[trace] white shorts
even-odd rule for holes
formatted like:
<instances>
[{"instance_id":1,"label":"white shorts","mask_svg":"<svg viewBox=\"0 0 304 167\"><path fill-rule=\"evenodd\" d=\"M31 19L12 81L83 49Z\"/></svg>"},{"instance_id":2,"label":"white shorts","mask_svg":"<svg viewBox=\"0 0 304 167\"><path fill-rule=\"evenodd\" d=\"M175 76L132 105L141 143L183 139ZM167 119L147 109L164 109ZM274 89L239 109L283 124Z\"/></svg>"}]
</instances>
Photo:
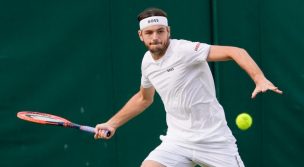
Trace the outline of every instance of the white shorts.
<instances>
[{"instance_id":1,"label":"white shorts","mask_svg":"<svg viewBox=\"0 0 304 167\"><path fill-rule=\"evenodd\" d=\"M235 155L224 154L212 151L212 150L208 151L205 149L190 149L173 143L163 142L158 147L151 152L145 160L152 160L162 164L168 167L193 167L196 165L203 167L245 167L238 153Z\"/></svg>"}]
</instances>

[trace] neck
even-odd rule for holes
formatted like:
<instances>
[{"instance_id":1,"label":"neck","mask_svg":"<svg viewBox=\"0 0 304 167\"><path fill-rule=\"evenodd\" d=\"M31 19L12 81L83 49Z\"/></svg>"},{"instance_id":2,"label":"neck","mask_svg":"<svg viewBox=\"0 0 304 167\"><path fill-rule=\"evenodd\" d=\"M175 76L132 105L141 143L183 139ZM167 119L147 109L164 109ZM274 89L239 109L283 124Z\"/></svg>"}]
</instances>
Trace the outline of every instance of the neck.
<instances>
[{"instance_id":1,"label":"neck","mask_svg":"<svg viewBox=\"0 0 304 167\"><path fill-rule=\"evenodd\" d=\"M152 53L152 56L154 60L158 60L163 57L164 54L157 54L153 53L155 54Z\"/></svg>"}]
</instances>

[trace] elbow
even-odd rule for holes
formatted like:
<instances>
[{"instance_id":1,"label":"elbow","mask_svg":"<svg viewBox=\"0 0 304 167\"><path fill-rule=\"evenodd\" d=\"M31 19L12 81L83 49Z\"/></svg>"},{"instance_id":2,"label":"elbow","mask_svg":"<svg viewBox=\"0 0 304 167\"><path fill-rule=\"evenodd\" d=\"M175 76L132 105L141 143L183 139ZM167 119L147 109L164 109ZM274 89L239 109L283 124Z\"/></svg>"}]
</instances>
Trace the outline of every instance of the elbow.
<instances>
[{"instance_id":1,"label":"elbow","mask_svg":"<svg viewBox=\"0 0 304 167\"><path fill-rule=\"evenodd\" d=\"M242 53L247 53L247 51L243 48L238 48L239 52L239 53L244 54Z\"/></svg>"},{"instance_id":2,"label":"elbow","mask_svg":"<svg viewBox=\"0 0 304 167\"><path fill-rule=\"evenodd\" d=\"M153 98L144 100L145 102L145 106L148 107L153 103L154 99L155 98Z\"/></svg>"},{"instance_id":3,"label":"elbow","mask_svg":"<svg viewBox=\"0 0 304 167\"><path fill-rule=\"evenodd\" d=\"M147 109L153 102L153 100L147 99L142 99L140 103L140 105L143 109Z\"/></svg>"},{"instance_id":4,"label":"elbow","mask_svg":"<svg viewBox=\"0 0 304 167\"><path fill-rule=\"evenodd\" d=\"M145 109L146 108L150 106L153 102L154 100L153 96L151 97L143 96L143 95L139 93L138 95L138 99L139 101L137 102L141 103L142 107L143 105Z\"/></svg>"}]
</instances>

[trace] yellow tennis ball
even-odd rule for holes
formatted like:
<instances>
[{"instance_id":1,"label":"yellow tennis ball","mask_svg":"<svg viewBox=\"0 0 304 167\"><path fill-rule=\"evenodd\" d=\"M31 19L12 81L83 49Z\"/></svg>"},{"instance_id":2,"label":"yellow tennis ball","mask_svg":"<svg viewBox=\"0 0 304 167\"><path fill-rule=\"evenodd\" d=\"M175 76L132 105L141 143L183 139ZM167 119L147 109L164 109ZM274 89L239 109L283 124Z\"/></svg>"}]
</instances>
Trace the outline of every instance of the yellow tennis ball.
<instances>
[{"instance_id":1,"label":"yellow tennis ball","mask_svg":"<svg viewBox=\"0 0 304 167\"><path fill-rule=\"evenodd\" d=\"M238 115L236 119L236 125L237 125L239 129L244 130L246 130L252 126L252 121L253 123L252 117L247 113L242 113Z\"/></svg>"}]
</instances>

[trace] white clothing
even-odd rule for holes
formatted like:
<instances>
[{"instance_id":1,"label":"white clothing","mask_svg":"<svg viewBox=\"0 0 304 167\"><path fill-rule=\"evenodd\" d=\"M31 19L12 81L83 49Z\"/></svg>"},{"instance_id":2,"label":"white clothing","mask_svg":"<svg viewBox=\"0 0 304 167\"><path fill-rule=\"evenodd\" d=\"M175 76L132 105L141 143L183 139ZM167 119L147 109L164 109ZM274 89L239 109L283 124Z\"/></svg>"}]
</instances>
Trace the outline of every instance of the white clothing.
<instances>
[{"instance_id":1,"label":"white clothing","mask_svg":"<svg viewBox=\"0 0 304 167\"><path fill-rule=\"evenodd\" d=\"M142 76L141 83L142 87L147 88L153 86L163 101L166 112L166 120L168 128L166 135L160 137L163 143L173 143L179 146L194 150L198 150L201 152L208 152L220 155L238 156L238 152L235 139L227 124L223 108L216 99L215 88L213 78L207 61L206 60L209 54L210 45L202 43L182 40L171 39L167 50L164 56L155 61L148 50L145 54L142 63Z\"/></svg>"},{"instance_id":2,"label":"white clothing","mask_svg":"<svg viewBox=\"0 0 304 167\"><path fill-rule=\"evenodd\" d=\"M232 155L224 154L220 154L213 152L208 151L210 150L191 149L181 146L177 145L167 142L163 142L163 143L151 152L145 160L150 160L158 162L167 167L193 167L197 165L199 165L202 167L244 167L243 161L241 159L239 155L240 154ZM209 148L211 150L210 145Z\"/></svg>"}]
</instances>

